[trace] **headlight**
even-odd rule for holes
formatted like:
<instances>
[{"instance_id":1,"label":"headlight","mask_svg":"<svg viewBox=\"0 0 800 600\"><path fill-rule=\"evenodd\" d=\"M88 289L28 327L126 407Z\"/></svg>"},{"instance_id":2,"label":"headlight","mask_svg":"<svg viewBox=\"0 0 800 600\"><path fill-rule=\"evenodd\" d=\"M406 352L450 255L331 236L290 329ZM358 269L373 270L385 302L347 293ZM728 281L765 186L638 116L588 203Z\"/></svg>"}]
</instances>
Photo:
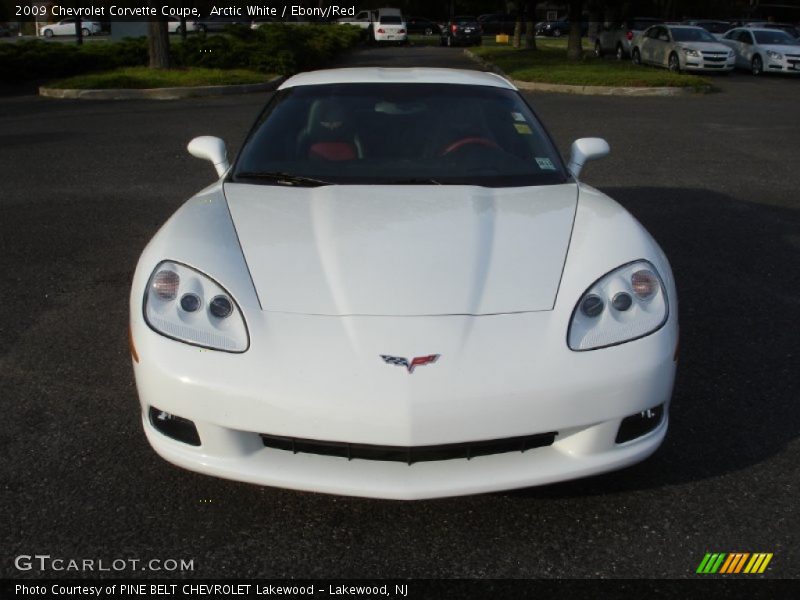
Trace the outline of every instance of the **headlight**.
<instances>
[{"instance_id":1,"label":"headlight","mask_svg":"<svg viewBox=\"0 0 800 600\"><path fill-rule=\"evenodd\" d=\"M683 52L688 56L695 57L699 57L700 53L696 50L689 48L683 48Z\"/></svg>"},{"instance_id":2,"label":"headlight","mask_svg":"<svg viewBox=\"0 0 800 600\"><path fill-rule=\"evenodd\" d=\"M771 58L775 60L781 60L783 59L783 55L777 52L769 50L768 49L766 53L769 58Z\"/></svg>"},{"instance_id":3,"label":"headlight","mask_svg":"<svg viewBox=\"0 0 800 600\"><path fill-rule=\"evenodd\" d=\"M734 52L733 50L729 50L728 54L728 58L733 58L734 56Z\"/></svg>"},{"instance_id":4,"label":"headlight","mask_svg":"<svg viewBox=\"0 0 800 600\"><path fill-rule=\"evenodd\" d=\"M249 337L242 313L229 293L211 278L187 266L172 261L164 261L157 266L150 277L144 299L144 318L148 325L155 331L167 337L190 344L212 349L233 352L244 352L249 347Z\"/></svg>"},{"instance_id":5,"label":"headlight","mask_svg":"<svg viewBox=\"0 0 800 600\"><path fill-rule=\"evenodd\" d=\"M574 309L568 333L568 344L571 349L577 351L591 350L619 344L646 336L662 327L668 317L668 303L663 283L654 266L650 262L639 260L622 266L600 278L585 291Z\"/></svg>"}]
</instances>

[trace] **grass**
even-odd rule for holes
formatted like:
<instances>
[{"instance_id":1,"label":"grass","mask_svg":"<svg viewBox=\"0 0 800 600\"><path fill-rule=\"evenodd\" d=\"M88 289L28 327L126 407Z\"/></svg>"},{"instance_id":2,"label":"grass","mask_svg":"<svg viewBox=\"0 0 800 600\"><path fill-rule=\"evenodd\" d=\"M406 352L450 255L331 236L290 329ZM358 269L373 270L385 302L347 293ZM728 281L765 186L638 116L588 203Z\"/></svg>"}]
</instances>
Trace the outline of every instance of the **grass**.
<instances>
[{"instance_id":1,"label":"grass","mask_svg":"<svg viewBox=\"0 0 800 600\"><path fill-rule=\"evenodd\" d=\"M209 86L260 83L271 79L273 75L242 69L233 69L189 68L162 70L143 67L125 67L109 71L79 75L51 83L50 87L61 89L148 89L153 88Z\"/></svg>"},{"instance_id":2,"label":"grass","mask_svg":"<svg viewBox=\"0 0 800 600\"><path fill-rule=\"evenodd\" d=\"M629 60L621 61L597 58L593 53L585 50L583 59L577 62L567 61L566 56L566 40L537 39L537 50L518 50L509 45L497 45L492 38L484 38L484 46L471 48L474 54L500 68L511 78L524 81L558 84L598 86L645 87L692 87L696 89L707 89L711 85L708 79L694 75L673 73L667 70L654 67L633 65Z\"/></svg>"}]
</instances>

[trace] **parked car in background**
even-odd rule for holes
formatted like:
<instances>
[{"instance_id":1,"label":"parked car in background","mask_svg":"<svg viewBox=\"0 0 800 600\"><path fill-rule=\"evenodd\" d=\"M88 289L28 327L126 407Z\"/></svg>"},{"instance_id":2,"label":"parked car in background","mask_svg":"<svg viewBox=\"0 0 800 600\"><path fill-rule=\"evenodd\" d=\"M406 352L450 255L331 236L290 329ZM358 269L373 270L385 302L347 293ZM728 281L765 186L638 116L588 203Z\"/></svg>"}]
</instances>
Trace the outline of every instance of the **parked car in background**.
<instances>
[{"instance_id":1,"label":"parked car in background","mask_svg":"<svg viewBox=\"0 0 800 600\"><path fill-rule=\"evenodd\" d=\"M372 24L375 17L374 11L365 10L359 12L353 17L345 17L337 20L337 24L347 24L357 26L367 30Z\"/></svg>"},{"instance_id":2,"label":"parked car in background","mask_svg":"<svg viewBox=\"0 0 800 600\"><path fill-rule=\"evenodd\" d=\"M180 20L178 17L168 17L167 26L168 24L168 33L175 33L179 34L182 33L182 28ZM185 20L186 26L186 32L197 32L197 24L193 21Z\"/></svg>"},{"instance_id":3,"label":"parked car in background","mask_svg":"<svg viewBox=\"0 0 800 600\"><path fill-rule=\"evenodd\" d=\"M441 34L441 28L439 24L427 18L411 16L406 18L406 26L408 34L419 34L429 36Z\"/></svg>"},{"instance_id":4,"label":"parked car in background","mask_svg":"<svg viewBox=\"0 0 800 600\"><path fill-rule=\"evenodd\" d=\"M719 39L734 26L730 21L714 20L687 20L683 22L688 25L697 26L701 27Z\"/></svg>"},{"instance_id":5,"label":"parked car in background","mask_svg":"<svg viewBox=\"0 0 800 600\"><path fill-rule=\"evenodd\" d=\"M546 21L535 31L536 35L554 37L568 36L571 24L568 20L559 20L557 21ZM581 26L581 36L585 36L588 31L588 23L582 21Z\"/></svg>"},{"instance_id":6,"label":"parked car in background","mask_svg":"<svg viewBox=\"0 0 800 600\"><path fill-rule=\"evenodd\" d=\"M209 32L222 32L226 27L233 26L251 27L250 21L245 18L241 17L211 16L210 17L196 21L193 23L197 31L202 33Z\"/></svg>"},{"instance_id":7,"label":"parked car in background","mask_svg":"<svg viewBox=\"0 0 800 600\"><path fill-rule=\"evenodd\" d=\"M383 42L406 43L408 37L406 25L400 9L378 9L372 27L374 41L379 43Z\"/></svg>"},{"instance_id":8,"label":"parked car in background","mask_svg":"<svg viewBox=\"0 0 800 600\"><path fill-rule=\"evenodd\" d=\"M516 16L510 14L496 13L481 15L478 18L478 22L481 27L482 32L486 35L507 34L513 34L516 22Z\"/></svg>"},{"instance_id":9,"label":"parked car in background","mask_svg":"<svg viewBox=\"0 0 800 600\"><path fill-rule=\"evenodd\" d=\"M460 45L481 45L482 41L481 34L481 29L476 17L472 16L454 16L447 24L441 33L441 45L445 45L449 47Z\"/></svg>"},{"instance_id":10,"label":"parked car in background","mask_svg":"<svg viewBox=\"0 0 800 600\"><path fill-rule=\"evenodd\" d=\"M40 35L49 38L55 36L72 35L76 35L76 18L72 17L68 17L57 22L58 23L44 25L40 27ZM82 20L81 25L81 31L83 36L89 36L98 34L102 31L102 27L100 23L94 21Z\"/></svg>"},{"instance_id":11,"label":"parked car in background","mask_svg":"<svg viewBox=\"0 0 800 600\"><path fill-rule=\"evenodd\" d=\"M598 57L612 53L619 60L630 56L631 41L649 27L664 22L660 19L644 17L638 17L632 19L616 22L605 22L600 29L594 42L594 51Z\"/></svg>"},{"instance_id":12,"label":"parked car in background","mask_svg":"<svg viewBox=\"0 0 800 600\"><path fill-rule=\"evenodd\" d=\"M647 64L664 67L674 72L687 71L714 71L729 72L734 69L735 59L734 52L727 46L719 42L712 34L700 27L681 25L669 25L665 24L652 26L633 40L632 59L635 64Z\"/></svg>"},{"instance_id":13,"label":"parked car in background","mask_svg":"<svg viewBox=\"0 0 800 600\"><path fill-rule=\"evenodd\" d=\"M779 72L795 74L800 74L800 42L784 31L776 29L737 28L728 32L721 41L735 52L735 63L737 67L749 70L754 75L759 75L765 72Z\"/></svg>"}]
</instances>

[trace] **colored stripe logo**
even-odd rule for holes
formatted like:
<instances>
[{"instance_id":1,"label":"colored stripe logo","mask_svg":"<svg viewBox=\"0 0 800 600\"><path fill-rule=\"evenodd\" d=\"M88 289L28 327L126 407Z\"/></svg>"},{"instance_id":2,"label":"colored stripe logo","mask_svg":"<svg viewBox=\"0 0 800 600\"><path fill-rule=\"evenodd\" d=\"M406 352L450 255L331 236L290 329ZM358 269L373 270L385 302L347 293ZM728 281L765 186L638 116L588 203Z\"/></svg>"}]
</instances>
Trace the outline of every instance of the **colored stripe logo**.
<instances>
[{"instance_id":1,"label":"colored stripe logo","mask_svg":"<svg viewBox=\"0 0 800 600\"><path fill-rule=\"evenodd\" d=\"M699 574L759 574L764 573L773 556L773 553L706 553L696 571Z\"/></svg>"}]
</instances>

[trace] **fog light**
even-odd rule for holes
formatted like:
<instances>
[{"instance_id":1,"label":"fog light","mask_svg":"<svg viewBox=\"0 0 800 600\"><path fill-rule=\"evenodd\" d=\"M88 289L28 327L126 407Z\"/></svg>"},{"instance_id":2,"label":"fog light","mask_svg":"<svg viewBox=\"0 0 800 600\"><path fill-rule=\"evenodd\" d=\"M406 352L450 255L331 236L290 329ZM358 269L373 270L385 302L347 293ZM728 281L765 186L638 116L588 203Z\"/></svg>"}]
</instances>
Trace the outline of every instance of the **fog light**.
<instances>
[{"instance_id":1,"label":"fog light","mask_svg":"<svg viewBox=\"0 0 800 600\"><path fill-rule=\"evenodd\" d=\"M194 446L200 446L201 442L195 425L192 421L166 412L151 406L149 409L149 419L152 426L161 433L166 436L181 442Z\"/></svg>"},{"instance_id":2,"label":"fog light","mask_svg":"<svg viewBox=\"0 0 800 600\"><path fill-rule=\"evenodd\" d=\"M622 420L615 440L617 444L624 443L640 437L652 431L661 423L664 413L664 404L655 407L627 417Z\"/></svg>"}]
</instances>

